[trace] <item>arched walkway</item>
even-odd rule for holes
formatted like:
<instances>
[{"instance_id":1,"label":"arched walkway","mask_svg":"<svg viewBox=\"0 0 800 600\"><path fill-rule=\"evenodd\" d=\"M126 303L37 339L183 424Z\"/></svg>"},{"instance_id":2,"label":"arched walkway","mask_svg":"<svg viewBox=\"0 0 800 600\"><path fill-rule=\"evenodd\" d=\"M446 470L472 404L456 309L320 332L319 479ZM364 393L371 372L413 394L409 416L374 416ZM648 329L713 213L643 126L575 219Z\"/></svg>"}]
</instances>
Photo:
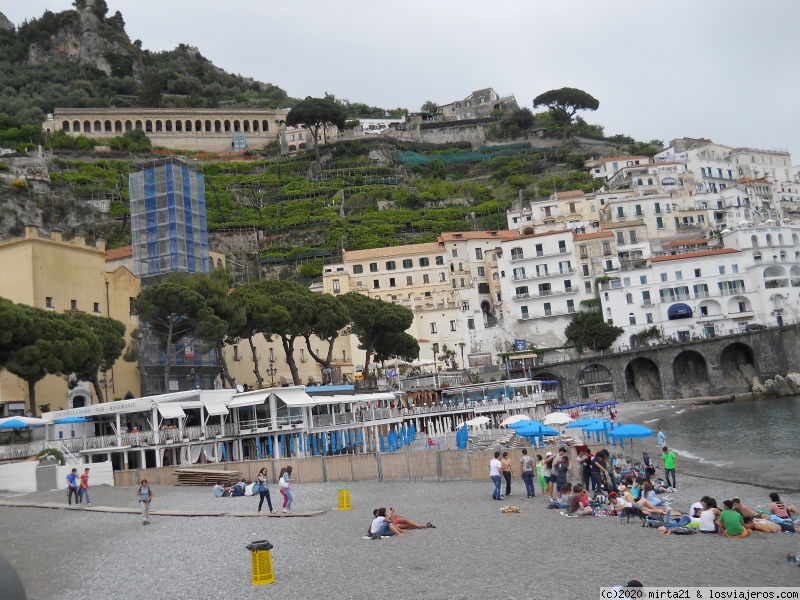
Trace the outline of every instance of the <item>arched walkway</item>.
<instances>
[{"instance_id":1,"label":"arched walkway","mask_svg":"<svg viewBox=\"0 0 800 600\"><path fill-rule=\"evenodd\" d=\"M753 379L757 374L753 350L746 344L740 342L736 342L724 347L721 353L719 362L722 372L723 379L726 387L735 392L747 392L752 390Z\"/></svg>"},{"instance_id":2,"label":"arched walkway","mask_svg":"<svg viewBox=\"0 0 800 600\"><path fill-rule=\"evenodd\" d=\"M626 396L629 401L650 401L663 398L663 392L660 374L658 367L651 359L640 357L629 362L625 369L626 392Z\"/></svg>"},{"instance_id":3,"label":"arched walkway","mask_svg":"<svg viewBox=\"0 0 800 600\"><path fill-rule=\"evenodd\" d=\"M673 360L672 368L677 398L690 398L711 395L711 387L707 363L704 357L698 352L692 350L688 350L678 354Z\"/></svg>"},{"instance_id":4,"label":"arched walkway","mask_svg":"<svg viewBox=\"0 0 800 600\"><path fill-rule=\"evenodd\" d=\"M613 378L610 370L606 366L594 363L585 367L581 372L579 377L580 397L583 399L595 398L604 400L608 398L612 398L614 390L613 383Z\"/></svg>"}]
</instances>

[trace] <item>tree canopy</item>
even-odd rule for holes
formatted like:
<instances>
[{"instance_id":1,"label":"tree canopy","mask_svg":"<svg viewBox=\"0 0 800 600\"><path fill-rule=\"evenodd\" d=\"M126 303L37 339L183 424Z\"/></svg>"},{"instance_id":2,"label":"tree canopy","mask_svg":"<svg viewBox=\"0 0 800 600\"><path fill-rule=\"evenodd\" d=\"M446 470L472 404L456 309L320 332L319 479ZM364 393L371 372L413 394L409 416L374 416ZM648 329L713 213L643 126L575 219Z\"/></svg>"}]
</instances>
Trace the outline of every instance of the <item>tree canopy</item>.
<instances>
[{"instance_id":1,"label":"tree canopy","mask_svg":"<svg viewBox=\"0 0 800 600\"><path fill-rule=\"evenodd\" d=\"M347 115L346 111L336 102L327 98L316 98L308 97L293 106L286 117L286 125L291 126L302 126L308 129L313 137L317 168L321 168L318 140L319 131L327 125L332 125L344 130Z\"/></svg>"},{"instance_id":2,"label":"tree canopy","mask_svg":"<svg viewBox=\"0 0 800 600\"><path fill-rule=\"evenodd\" d=\"M599 101L585 91L574 88L562 88L542 93L533 100L533 107L546 106L555 120L562 124L562 139L566 140L571 122L573 117L578 110L597 110L599 106Z\"/></svg>"},{"instance_id":3,"label":"tree canopy","mask_svg":"<svg viewBox=\"0 0 800 600\"><path fill-rule=\"evenodd\" d=\"M335 296L327 294L319 294L311 293L308 298L312 311L309 328L304 334L306 344L309 354L323 369L331 367L335 340L339 337L340 333L350 322L350 315L345 305ZM328 345L324 355L319 355L312 349L311 340L312 334Z\"/></svg>"},{"instance_id":4,"label":"tree canopy","mask_svg":"<svg viewBox=\"0 0 800 600\"><path fill-rule=\"evenodd\" d=\"M580 312L575 315L565 330L565 336L573 344L579 353L585 349L602 350L609 348L624 330L619 327L606 323L601 312L594 310L584 312Z\"/></svg>"}]
</instances>

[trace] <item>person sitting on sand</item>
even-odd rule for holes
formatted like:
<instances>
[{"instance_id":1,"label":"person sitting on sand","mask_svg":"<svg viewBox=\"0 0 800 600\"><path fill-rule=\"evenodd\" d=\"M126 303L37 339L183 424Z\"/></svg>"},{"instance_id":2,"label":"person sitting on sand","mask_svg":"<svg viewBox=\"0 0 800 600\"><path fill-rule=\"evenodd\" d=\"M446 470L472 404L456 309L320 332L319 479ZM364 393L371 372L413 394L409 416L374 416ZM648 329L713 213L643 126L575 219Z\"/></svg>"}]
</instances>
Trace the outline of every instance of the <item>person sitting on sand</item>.
<instances>
[{"instance_id":1,"label":"person sitting on sand","mask_svg":"<svg viewBox=\"0 0 800 600\"><path fill-rule=\"evenodd\" d=\"M646 476L646 481L651 485L652 485L656 494L661 494L666 493L669 491L667 487L663 485L660 481L655 478L654 474Z\"/></svg>"},{"instance_id":2,"label":"person sitting on sand","mask_svg":"<svg viewBox=\"0 0 800 600\"><path fill-rule=\"evenodd\" d=\"M573 487L571 483L567 482L562 488L562 500L551 501L546 508L551 509L555 509L564 510L569 508L570 506L571 497L573 493Z\"/></svg>"},{"instance_id":3,"label":"person sitting on sand","mask_svg":"<svg viewBox=\"0 0 800 600\"><path fill-rule=\"evenodd\" d=\"M746 525L755 519L760 517L759 513L747 506L743 505L740 498L735 497L731 499L733 505L733 509L740 513L742 517L745 524Z\"/></svg>"},{"instance_id":4,"label":"person sitting on sand","mask_svg":"<svg viewBox=\"0 0 800 600\"><path fill-rule=\"evenodd\" d=\"M214 496L217 497L223 497L225 494L226 489L225 488L222 481L221 483L221 481L214 485Z\"/></svg>"},{"instance_id":5,"label":"person sitting on sand","mask_svg":"<svg viewBox=\"0 0 800 600\"><path fill-rule=\"evenodd\" d=\"M646 451L642 453L642 463L644 467L645 472L645 476L649 479L651 476L655 476L656 470L648 453Z\"/></svg>"},{"instance_id":6,"label":"person sitting on sand","mask_svg":"<svg viewBox=\"0 0 800 600\"><path fill-rule=\"evenodd\" d=\"M665 501L657 497L655 490L653 486L650 482L645 482L643 489L643 498L653 506L657 507L665 504Z\"/></svg>"},{"instance_id":7,"label":"person sitting on sand","mask_svg":"<svg viewBox=\"0 0 800 600\"><path fill-rule=\"evenodd\" d=\"M379 539L382 537L396 535L399 537L403 537L404 535L400 529L394 525L391 519L387 514L385 508L380 508L373 512L375 517L369 529L369 535L371 535L373 540Z\"/></svg>"},{"instance_id":8,"label":"person sitting on sand","mask_svg":"<svg viewBox=\"0 0 800 600\"><path fill-rule=\"evenodd\" d=\"M242 479L232 486L226 489L231 497L239 497L245 495L246 485L246 480Z\"/></svg>"},{"instance_id":9,"label":"person sitting on sand","mask_svg":"<svg viewBox=\"0 0 800 600\"><path fill-rule=\"evenodd\" d=\"M707 496L701 498L700 502L703 508L700 514L700 524L699 529L701 533L711 534L715 534L719 533L718 517L720 513L715 499Z\"/></svg>"},{"instance_id":10,"label":"person sitting on sand","mask_svg":"<svg viewBox=\"0 0 800 600\"><path fill-rule=\"evenodd\" d=\"M792 515L797 515L797 509L793 506L787 506L781 501L778 493L774 492L769 494L771 502L769 509L770 514L774 515L782 519L793 519Z\"/></svg>"},{"instance_id":11,"label":"person sitting on sand","mask_svg":"<svg viewBox=\"0 0 800 600\"><path fill-rule=\"evenodd\" d=\"M574 492L570 498L568 514L579 516L592 516L594 511L590 505L587 491L582 483L577 483L573 488L573 492Z\"/></svg>"},{"instance_id":12,"label":"person sitting on sand","mask_svg":"<svg viewBox=\"0 0 800 600\"><path fill-rule=\"evenodd\" d=\"M723 503L724 510L719 514L719 523L721 531L729 538L742 538L747 536L749 530L745 528L741 515L737 512L733 510L733 503L729 500L725 500Z\"/></svg>"},{"instance_id":13,"label":"person sitting on sand","mask_svg":"<svg viewBox=\"0 0 800 600\"><path fill-rule=\"evenodd\" d=\"M435 528L435 526L430 522L424 525L418 524L411 520L396 514L395 509L391 506L389 516L396 527L402 531L406 530L415 529ZM377 508L373 513L373 517L377 517Z\"/></svg>"}]
</instances>

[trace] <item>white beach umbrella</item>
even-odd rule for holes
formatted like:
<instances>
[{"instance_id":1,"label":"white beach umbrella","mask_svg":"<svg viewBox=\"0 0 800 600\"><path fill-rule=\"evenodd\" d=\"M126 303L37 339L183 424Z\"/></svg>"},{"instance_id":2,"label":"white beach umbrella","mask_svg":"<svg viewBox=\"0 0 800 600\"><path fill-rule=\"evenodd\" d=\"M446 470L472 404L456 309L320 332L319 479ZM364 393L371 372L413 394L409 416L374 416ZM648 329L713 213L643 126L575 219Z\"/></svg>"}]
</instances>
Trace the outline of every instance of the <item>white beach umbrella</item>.
<instances>
[{"instance_id":1,"label":"white beach umbrella","mask_svg":"<svg viewBox=\"0 0 800 600\"><path fill-rule=\"evenodd\" d=\"M573 420L567 413L561 412L554 412L547 415L542 421L545 425L564 425L573 422Z\"/></svg>"},{"instance_id":2,"label":"white beach umbrella","mask_svg":"<svg viewBox=\"0 0 800 600\"><path fill-rule=\"evenodd\" d=\"M490 422L489 418L485 416L479 416L465 422L470 427L479 427L484 426Z\"/></svg>"}]
</instances>

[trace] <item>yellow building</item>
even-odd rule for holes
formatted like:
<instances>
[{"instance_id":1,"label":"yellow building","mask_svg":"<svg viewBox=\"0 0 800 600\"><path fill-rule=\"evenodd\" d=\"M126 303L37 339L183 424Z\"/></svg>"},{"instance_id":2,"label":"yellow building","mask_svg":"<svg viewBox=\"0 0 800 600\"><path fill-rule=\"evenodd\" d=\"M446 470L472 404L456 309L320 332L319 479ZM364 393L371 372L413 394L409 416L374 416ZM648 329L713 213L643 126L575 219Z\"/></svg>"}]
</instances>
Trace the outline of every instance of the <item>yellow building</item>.
<instances>
[{"instance_id":1,"label":"yellow building","mask_svg":"<svg viewBox=\"0 0 800 600\"><path fill-rule=\"evenodd\" d=\"M27 227L24 237L0 243L0 294L14 302L59 312L79 312L114 318L125 324L128 337L139 321L131 309L131 303L141 290L139 280L124 266L111 263L113 270L107 271L106 252L102 240L95 246L88 245L81 236L65 242L59 231L53 231L49 237L41 237L36 227ZM83 382L70 391L66 378L59 376L48 376L36 385L36 398L39 405L49 404L51 410L78 407L99 402L91 386ZM111 400L129 395L140 396L140 380L137 366L120 359L106 375L104 394ZM3 370L0 374L0 415L29 411L27 383Z\"/></svg>"}]
</instances>

